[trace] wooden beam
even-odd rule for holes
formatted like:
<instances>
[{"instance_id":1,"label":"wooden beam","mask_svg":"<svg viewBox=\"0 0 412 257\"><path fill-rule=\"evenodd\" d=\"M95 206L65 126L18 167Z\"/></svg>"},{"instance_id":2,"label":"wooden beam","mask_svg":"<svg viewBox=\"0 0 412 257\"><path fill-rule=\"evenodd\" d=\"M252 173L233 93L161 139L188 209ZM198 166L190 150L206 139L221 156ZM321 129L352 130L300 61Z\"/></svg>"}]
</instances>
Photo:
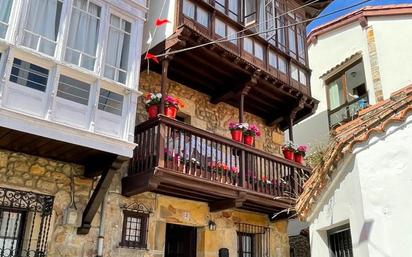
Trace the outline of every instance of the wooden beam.
<instances>
[{"instance_id":1,"label":"wooden beam","mask_svg":"<svg viewBox=\"0 0 412 257\"><path fill-rule=\"evenodd\" d=\"M92 158L88 158L84 165L85 167L84 176L88 178L93 178L97 176L101 175L104 169L111 166L112 163L116 160L117 156L113 154L108 154L107 157L103 158L100 156Z\"/></svg>"},{"instance_id":2,"label":"wooden beam","mask_svg":"<svg viewBox=\"0 0 412 257\"><path fill-rule=\"evenodd\" d=\"M211 82L217 84L221 85L224 85L225 81L219 78L222 78L221 74L217 75L219 73L211 72L211 71L195 61L188 61L186 58L182 57L176 57L174 60L173 64L173 68L178 69L182 69L183 70L189 74L196 77L199 77L199 79L204 80L213 81ZM179 65L175 68L174 63L175 64Z\"/></svg>"},{"instance_id":3,"label":"wooden beam","mask_svg":"<svg viewBox=\"0 0 412 257\"><path fill-rule=\"evenodd\" d=\"M122 195L130 197L131 196L145 192L150 191L156 190L159 185L158 179L154 179L154 174L153 172L149 172L147 173L124 177L122 180Z\"/></svg>"},{"instance_id":4,"label":"wooden beam","mask_svg":"<svg viewBox=\"0 0 412 257\"><path fill-rule=\"evenodd\" d=\"M246 193L244 192L240 192L239 195L239 197L234 199L229 199L221 200L210 203L209 204L210 212L215 212L228 209L235 208L241 208L246 200Z\"/></svg>"},{"instance_id":5,"label":"wooden beam","mask_svg":"<svg viewBox=\"0 0 412 257\"><path fill-rule=\"evenodd\" d=\"M124 157L118 157L111 165L106 167L102 174L100 179L92 195L87 204L82 216L82 221L81 226L77 229L77 233L83 235L88 234L91 227L91 224L94 217L103 201L104 197L108 190L110 186L112 180L116 172L116 170L120 169L121 165L128 159Z\"/></svg>"}]
</instances>

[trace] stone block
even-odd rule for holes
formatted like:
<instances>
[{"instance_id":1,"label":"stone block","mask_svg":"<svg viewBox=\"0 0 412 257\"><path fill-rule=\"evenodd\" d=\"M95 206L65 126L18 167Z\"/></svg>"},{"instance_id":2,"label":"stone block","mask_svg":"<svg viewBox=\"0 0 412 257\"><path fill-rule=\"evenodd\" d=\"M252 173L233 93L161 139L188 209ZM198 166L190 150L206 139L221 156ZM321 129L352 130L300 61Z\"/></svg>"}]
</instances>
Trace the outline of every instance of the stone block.
<instances>
[{"instance_id":1,"label":"stone block","mask_svg":"<svg viewBox=\"0 0 412 257\"><path fill-rule=\"evenodd\" d=\"M35 164L30 167L30 172L31 174L39 176L43 175L46 171L46 169L42 166L39 165L39 164Z\"/></svg>"},{"instance_id":2,"label":"stone block","mask_svg":"<svg viewBox=\"0 0 412 257\"><path fill-rule=\"evenodd\" d=\"M14 164L14 169L15 171L24 172L28 172L29 170L29 166L27 162L25 161L16 161Z\"/></svg>"},{"instance_id":3,"label":"stone block","mask_svg":"<svg viewBox=\"0 0 412 257\"><path fill-rule=\"evenodd\" d=\"M7 152L0 152L0 168L4 168L7 167L8 162L8 158L9 156Z\"/></svg>"},{"instance_id":4,"label":"stone block","mask_svg":"<svg viewBox=\"0 0 412 257\"><path fill-rule=\"evenodd\" d=\"M38 189L39 189L45 192L54 194L57 189L57 185L52 181L47 180L44 178L40 178L37 184Z\"/></svg>"}]
</instances>

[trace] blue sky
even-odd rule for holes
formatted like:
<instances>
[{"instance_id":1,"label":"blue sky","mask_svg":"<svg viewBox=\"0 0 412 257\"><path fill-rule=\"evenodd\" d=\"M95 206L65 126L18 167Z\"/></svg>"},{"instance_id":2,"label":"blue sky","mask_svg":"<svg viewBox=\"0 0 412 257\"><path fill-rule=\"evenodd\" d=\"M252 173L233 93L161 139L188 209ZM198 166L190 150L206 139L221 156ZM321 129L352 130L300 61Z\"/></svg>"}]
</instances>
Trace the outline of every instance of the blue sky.
<instances>
[{"instance_id":1,"label":"blue sky","mask_svg":"<svg viewBox=\"0 0 412 257\"><path fill-rule=\"evenodd\" d=\"M349 9L320 18L313 21L307 26L307 33L309 33L315 28L338 18L361 8L365 6L378 6L382 5L403 4L412 4L412 0L371 0L355 7L349 8ZM339 10L346 7L352 6L365 1L366 0L335 0L327 6L321 13L320 16Z\"/></svg>"}]
</instances>

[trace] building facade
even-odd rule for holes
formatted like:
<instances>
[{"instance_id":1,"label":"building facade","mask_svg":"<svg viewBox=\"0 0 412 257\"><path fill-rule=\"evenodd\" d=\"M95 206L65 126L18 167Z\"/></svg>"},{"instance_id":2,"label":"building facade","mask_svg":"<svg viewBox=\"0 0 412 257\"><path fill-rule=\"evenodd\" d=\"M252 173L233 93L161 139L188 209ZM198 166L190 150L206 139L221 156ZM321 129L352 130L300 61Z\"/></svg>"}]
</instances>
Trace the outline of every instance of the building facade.
<instances>
[{"instance_id":1,"label":"building facade","mask_svg":"<svg viewBox=\"0 0 412 257\"><path fill-rule=\"evenodd\" d=\"M411 203L408 196L411 192L411 176L410 172L412 154L408 146L412 140L411 136L412 86L408 86L395 92L386 100L362 110L358 118L338 128L338 133L332 142L324 157L324 165L320 165L313 170L313 175L308 181L296 207L301 218L310 223L311 256L329 257L342 255L358 257L399 256L408 256L412 254L411 250L402 246L411 240L410 232L403 224L408 223L408 210Z\"/></svg>"},{"instance_id":2,"label":"building facade","mask_svg":"<svg viewBox=\"0 0 412 257\"><path fill-rule=\"evenodd\" d=\"M102 0L0 0L0 19L1 84L0 195L0 257L45 256L130 256L159 257L228 256L277 257L289 255L287 219L309 171L308 167L280 158L280 147L283 142L283 130L310 115L318 103L311 95L307 62L304 28L295 24L305 17L305 11L287 12L299 7L300 1L271 1L266 5L261 1L164 1L151 1L145 29L143 25L147 10L145 1L127 0L110 1ZM143 99L138 97L144 92L160 92L181 98L187 105L180 109L176 120L161 115L148 121ZM142 49L158 54L224 37L239 31L244 35L269 29L275 26L281 33L268 33L229 41L182 54L160 58L161 64L150 63L148 70L141 69ZM252 147L229 140L228 123L236 120L257 124L263 132ZM156 18L167 18L170 22L153 33ZM237 172L232 174L211 167L219 163ZM152 49L141 43L149 38L150 30L153 35ZM274 23L254 26L271 18Z\"/></svg>"},{"instance_id":3,"label":"building facade","mask_svg":"<svg viewBox=\"0 0 412 257\"><path fill-rule=\"evenodd\" d=\"M137 99L140 93L138 85L143 27L147 10L146 1L130 0L109 1L69 0L0 0L0 7L0 153L0 257L21 256L97 256L98 234L93 219L114 175L133 153L135 146L134 133Z\"/></svg>"},{"instance_id":4,"label":"building facade","mask_svg":"<svg viewBox=\"0 0 412 257\"><path fill-rule=\"evenodd\" d=\"M308 27L308 47L309 65L312 70L311 83L313 96L320 101L316 114L301 122L295 126L295 141L300 144L327 145L330 133L337 127L351 120L355 119L359 111L367 106L389 98L391 93L411 83L412 79L410 72L412 66L409 45L412 35L409 31L412 20L410 1L372 1L361 6L357 6L329 17L320 18ZM327 13L356 3L352 1L335 1L322 12Z\"/></svg>"}]
</instances>

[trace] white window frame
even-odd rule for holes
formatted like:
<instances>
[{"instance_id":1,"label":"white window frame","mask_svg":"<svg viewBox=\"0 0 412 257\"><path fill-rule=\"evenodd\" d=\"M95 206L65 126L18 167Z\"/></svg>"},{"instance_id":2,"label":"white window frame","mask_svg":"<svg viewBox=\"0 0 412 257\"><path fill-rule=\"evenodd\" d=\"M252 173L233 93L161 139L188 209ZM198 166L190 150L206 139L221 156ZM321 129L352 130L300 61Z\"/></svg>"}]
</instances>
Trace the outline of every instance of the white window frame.
<instances>
[{"instance_id":1,"label":"white window frame","mask_svg":"<svg viewBox=\"0 0 412 257\"><path fill-rule=\"evenodd\" d=\"M2 98L2 105L10 109L29 114L29 115L43 118L47 118L51 103L51 93L54 88L53 83L54 75L56 71L56 65L52 62L37 58L34 56L25 54L24 52L19 52L10 48L5 69L5 80ZM49 73L48 75L46 87L44 92L17 84L10 81L10 77L13 64L15 57L23 61L48 69ZM19 96L26 96L26 100L31 101L33 105L39 104L38 108L24 108L24 106L12 105L20 102L26 104L29 103L21 100L17 101L10 99L14 93Z\"/></svg>"},{"instance_id":2,"label":"white window frame","mask_svg":"<svg viewBox=\"0 0 412 257\"><path fill-rule=\"evenodd\" d=\"M65 0L55 0L61 2L62 6L59 23L59 30L55 41L48 39L48 38L31 31L30 31L25 28L26 26L28 10L29 3L27 2L24 3L24 7L22 8L21 23L17 33L18 33L17 41L20 46L23 47L40 54L53 57L56 57L58 52L60 37L61 39L63 31L62 29L63 23L65 19L64 14L65 16L65 6L68 5L69 1ZM41 40L45 40L49 42L51 42L55 44L55 49L53 55L50 55L46 53L39 51L39 48ZM36 48L35 49L30 47L23 44L24 40L24 34L27 33L39 37ZM69 27L69 24L65 26Z\"/></svg>"},{"instance_id":3,"label":"white window frame","mask_svg":"<svg viewBox=\"0 0 412 257\"><path fill-rule=\"evenodd\" d=\"M90 72L94 72L101 75L101 66L102 64L98 57L101 56L101 52L105 52L104 47L99 47L99 43L97 43L96 48L96 53L94 57L88 54L72 48L68 47L67 39L69 35L72 16L73 10L75 8L84 13L84 10L79 9L73 6L73 0L72 0L69 7L70 11L68 13L67 22L66 27L67 25L67 32L65 36L66 38L63 47L64 49L62 55L62 60L70 66L72 65L78 67L83 70ZM89 4L90 2L100 7L100 17L92 16L99 20L99 33L98 37L97 42L105 42L107 39L106 33L104 33L104 30L107 30L108 26L107 25L107 4L99 1L93 0L87 0ZM77 64L67 61L66 58L67 49L76 52L80 53L79 60ZM94 58L95 60L93 69L91 70L81 66L81 61L83 55L84 55L90 58ZM90 12L86 14L91 15Z\"/></svg>"},{"instance_id":4,"label":"white window frame","mask_svg":"<svg viewBox=\"0 0 412 257\"><path fill-rule=\"evenodd\" d=\"M73 72L73 70L69 68L60 66L58 70L58 74L56 74L54 83L55 87L52 98L52 108L51 106L52 114L50 118L51 119L56 122L84 129L90 130L90 124L92 121L93 108L95 104L95 93L96 89L97 79L77 72ZM88 101L88 105L85 105L57 96L59 82L62 75L73 79L82 81L90 85L90 91ZM82 117L78 121L68 118L60 116L67 115L67 109L73 113L77 112L78 117Z\"/></svg>"},{"instance_id":5,"label":"white window frame","mask_svg":"<svg viewBox=\"0 0 412 257\"><path fill-rule=\"evenodd\" d=\"M97 92L95 102L94 111L95 115L94 116L93 129L95 133L118 138L125 138L125 131L127 130L127 126L122 126L122 124L127 124L127 120L129 109L130 94L126 94L125 90L121 88L116 87L104 81L98 81L97 86ZM101 89L105 89L121 95L123 96L122 115L118 115L98 109L99 100L100 94Z\"/></svg>"},{"instance_id":6,"label":"white window frame","mask_svg":"<svg viewBox=\"0 0 412 257\"><path fill-rule=\"evenodd\" d=\"M111 10L108 15L109 16L105 16L107 25L107 30L103 53L103 58L102 58L104 61L102 65L101 72L101 76L111 81L125 85L127 84L129 75L130 75L130 64L132 49L133 23L131 19L130 19L126 16L122 15L115 11ZM110 29L111 27L114 29L118 30L129 35L129 42L128 61L127 65L126 70L120 69L122 68L115 67L111 65L106 62L106 58L108 49L108 45ZM130 23L130 32L123 31L117 28L113 27L110 23L110 19L111 15L113 15L121 19L121 21L125 21L129 23ZM105 74L106 65L109 66L115 70L115 78L113 79L106 77ZM126 73L126 77L124 83L118 81L119 73L120 71Z\"/></svg>"}]
</instances>

